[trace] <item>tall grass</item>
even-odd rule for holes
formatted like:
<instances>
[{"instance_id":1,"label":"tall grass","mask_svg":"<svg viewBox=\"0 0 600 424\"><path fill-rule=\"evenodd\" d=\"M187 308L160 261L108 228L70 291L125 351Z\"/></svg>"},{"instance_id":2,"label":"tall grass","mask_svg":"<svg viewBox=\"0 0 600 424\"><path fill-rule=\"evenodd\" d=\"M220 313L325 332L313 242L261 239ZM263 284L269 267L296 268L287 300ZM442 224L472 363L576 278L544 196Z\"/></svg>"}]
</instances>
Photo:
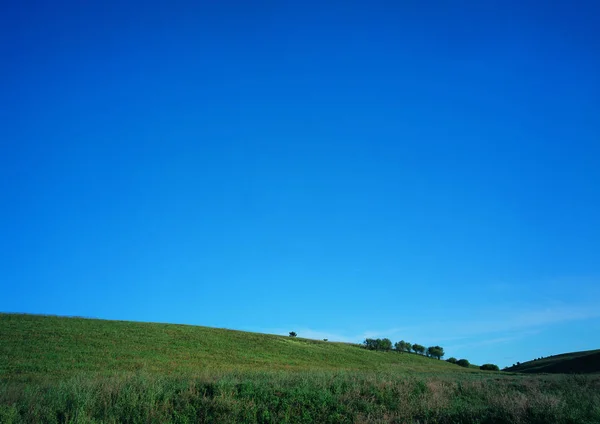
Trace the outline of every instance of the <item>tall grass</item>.
<instances>
[{"instance_id":1,"label":"tall grass","mask_svg":"<svg viewBox=\"0 0 600 424\"><path fill-rule=\"evenodd\" d=\"M34 383L7 383L0 386L0 422L7 423L261 423L525 423L600 423L600 377L552 376L529 377L513 376L492 378L483 376L443 377L400 377L396 375L367 372L240 372L198 375L160 376L152 374L132 374L98 378L76 377L60 382Z\"/></svg>"}]
</instances>

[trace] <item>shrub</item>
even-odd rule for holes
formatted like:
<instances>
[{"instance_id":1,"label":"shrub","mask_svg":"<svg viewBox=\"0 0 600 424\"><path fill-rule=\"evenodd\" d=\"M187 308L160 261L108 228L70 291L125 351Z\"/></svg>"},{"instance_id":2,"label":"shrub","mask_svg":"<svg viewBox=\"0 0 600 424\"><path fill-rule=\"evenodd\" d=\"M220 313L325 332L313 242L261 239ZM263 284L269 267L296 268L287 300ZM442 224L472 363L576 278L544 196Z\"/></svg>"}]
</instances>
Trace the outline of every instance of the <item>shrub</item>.
<instances>
[{"instance_id":1,"label":"shrub","mask_svg":"<svg viewBox=\"0 0 600 424\"><path fill-rule=\"evenodd\" d=\"M297 333L293 331L291 332L289 332L289 337L296 337L297 335Z\"/></svg>"},{"instance_id":2,"label":"shrub","mask_svg":"<svg viewBox=\"0 0 600 424\"><path fill-rule=\"evenodd\" d=\"M499 371L499 367L497 365L493 364L484 364L480 366L480 370L495 371Z\"/></svg>"},{"instance_id":3,"label":"shrub","mask_svg":"<svg viewBox=\"0 0 600 424\"><path fill-rule=\"evenodd\" d=\"M456 364L462 367L468 368L470 366L470 362L466 359L461 359L457 361Z\"/></svg>"},{"instance_id":4,"label":"shrub","mask_svg":"<svg viewBox=\"0 0 600 424\"><path fill-rule=\"evenodd\" d=\"M455 357L451 357L446 360L446 361L450 363L455 364L457 363L457 359Z\"/></svg>"}]
</instances>

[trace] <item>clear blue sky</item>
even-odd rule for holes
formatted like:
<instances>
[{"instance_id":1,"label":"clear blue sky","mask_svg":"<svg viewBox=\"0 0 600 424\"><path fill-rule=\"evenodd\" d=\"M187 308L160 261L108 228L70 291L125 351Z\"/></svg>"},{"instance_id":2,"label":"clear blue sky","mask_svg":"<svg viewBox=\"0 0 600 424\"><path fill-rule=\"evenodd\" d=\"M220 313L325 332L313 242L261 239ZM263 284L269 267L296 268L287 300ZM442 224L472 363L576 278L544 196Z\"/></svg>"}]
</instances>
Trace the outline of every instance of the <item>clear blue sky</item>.
<instances>
[{"instance_id":1,"label":"clear blue sky","mask_svg":"<svg viewBox=\"0 0 600 424\"><path fill-rule=\"evenodd\" d=\"M0 207L0 311L194 324L266 332L353 341L372 336L445 346L447 355L503 365L556 353L600 347L600 10L597 2L461 1L426 2L414 1L252 2L4 2L0 14Z\"/></svg>"}]
</instances>

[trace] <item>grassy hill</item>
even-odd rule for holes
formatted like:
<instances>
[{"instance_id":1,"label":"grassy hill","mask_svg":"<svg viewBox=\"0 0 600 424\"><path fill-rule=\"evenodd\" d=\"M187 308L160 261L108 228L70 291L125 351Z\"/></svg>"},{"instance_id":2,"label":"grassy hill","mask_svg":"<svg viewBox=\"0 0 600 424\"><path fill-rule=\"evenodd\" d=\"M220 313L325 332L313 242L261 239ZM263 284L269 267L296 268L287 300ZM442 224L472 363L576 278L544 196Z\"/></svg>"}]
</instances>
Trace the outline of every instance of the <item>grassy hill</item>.
<instances>
[{"instance_id":1,"label":"grassy hill","mask_svg":"<svg viewBox=\"0 0 600 424\"><path fill-rule=\"evenodd\" d=\"M413 354L369 351L355 345L194 326L128 322L15 314L0 314L0 423L244 423L524 423L600 423L600 380L597 376L537 375L480 371Z\"/></svg>"},{"instance_id":2,"label":"grassy hill","mask_svg":"<svg viewBox=\"0 0 600 424\"><path fill-rule=\"evenodd\" d=\"M528 373L600 373L600 350L593 350L589 351L574 352L551 356L526 362L520 364L506 369L506 371Z\"/></svg>"},{"instance_id":3,"label":"grassy hill","mask_svg":"<svg viewBox=\"0 0 600 424\"><path fill-rule=\"evenodd\" d=\"M348 344L196 326L132 322L15 314L0 314L0 377L25 381L41 377L45 379L52 377L61 378L82 373L93 374L110 374L127 371L140 371L164 374L236 370L267 371L343 370L388 371L407 373L451 373L473 372L448 363L414 354L370 351Z\"/></svg>"}]
</instances>

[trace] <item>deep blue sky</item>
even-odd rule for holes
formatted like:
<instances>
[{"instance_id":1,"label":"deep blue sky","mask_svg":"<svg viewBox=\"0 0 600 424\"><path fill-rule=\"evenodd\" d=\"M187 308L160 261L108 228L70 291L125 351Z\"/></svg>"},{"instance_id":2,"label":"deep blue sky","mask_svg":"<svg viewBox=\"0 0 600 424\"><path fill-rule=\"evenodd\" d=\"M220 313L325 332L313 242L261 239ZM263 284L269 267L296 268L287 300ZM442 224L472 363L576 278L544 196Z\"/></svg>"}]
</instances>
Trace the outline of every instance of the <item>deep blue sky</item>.
<instances>
[{"instance_id":1,"label":"deep blue sky","mask_svg":"<svg viewBox=\"0 0 600 424\"><path fill-rule=\"evenodd\" d=\"M0 14L0 144L0 311L71 315L115 319L183 323L306 336L355 341L371 336L446 346L447 355L503 365L556 353L600 347L600 17L598 2L459 1L428 2L416 1L345 2L163 2L4 2Z\"/></svg>"}]
</instances>

